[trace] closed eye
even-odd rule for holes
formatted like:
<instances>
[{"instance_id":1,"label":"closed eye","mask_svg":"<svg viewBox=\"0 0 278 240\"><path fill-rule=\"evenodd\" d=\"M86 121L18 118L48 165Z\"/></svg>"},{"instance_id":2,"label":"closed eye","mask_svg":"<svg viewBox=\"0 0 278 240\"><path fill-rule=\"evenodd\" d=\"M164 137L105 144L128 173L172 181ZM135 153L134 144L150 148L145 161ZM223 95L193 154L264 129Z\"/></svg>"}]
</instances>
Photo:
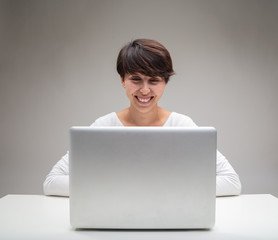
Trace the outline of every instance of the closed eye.
<instances>
[{"instance_id":1,"label":"closed eye","mask_svg":"<svg viewBox=\"0 0 278 240\"><path fill-rule=\"evenodd\" d=\"M136 83L140 83L142 80L140 77L134 76L130 78L132 82Z\"/></svg>"},{"instance_id":2,"label":"closed eye","mask_svg":"<svg viewBox=\"0 0 278 240\"><path fill-rule=\"evenodd\" d=\"M153 84L159 83L161 81L158 79L152 79L149 81Z\"/></svg>"}]
</instances>

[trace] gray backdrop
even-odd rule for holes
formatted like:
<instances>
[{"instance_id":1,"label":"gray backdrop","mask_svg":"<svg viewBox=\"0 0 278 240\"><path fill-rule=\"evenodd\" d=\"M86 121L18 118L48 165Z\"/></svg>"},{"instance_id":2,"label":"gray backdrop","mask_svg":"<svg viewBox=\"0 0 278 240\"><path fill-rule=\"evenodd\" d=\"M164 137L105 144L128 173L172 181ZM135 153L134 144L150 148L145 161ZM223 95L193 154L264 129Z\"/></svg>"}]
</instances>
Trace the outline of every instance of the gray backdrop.
<instances>
[{"instance_id":1,"label":"gray backdrop","mask_svg":"<svg viewBox=\"0 0 278 240\"><path fill-rule=\"evenodd\" d=\"M277 125L278 115L277 101L278 75L278 1L264 0L184 0L178 1L120 0L78 1L61 0L47 1L6 0L0 2L0 87L0 197L9 194L42 194L42 184L46 175L68 148L68 129L73 125L90 125L96 118L113 111L119 111L129 105L115 68L116 57L121 47L130 40L138 38L150 38L158 40L168 48L172 56L176 75L169 83L160 105L168 110L182 113L190 116L200 126L214 125L218 131L218 148L229 160L239 174L243 185L243 193L270 193L278 197Z\"/></svg>"}]
</instances>

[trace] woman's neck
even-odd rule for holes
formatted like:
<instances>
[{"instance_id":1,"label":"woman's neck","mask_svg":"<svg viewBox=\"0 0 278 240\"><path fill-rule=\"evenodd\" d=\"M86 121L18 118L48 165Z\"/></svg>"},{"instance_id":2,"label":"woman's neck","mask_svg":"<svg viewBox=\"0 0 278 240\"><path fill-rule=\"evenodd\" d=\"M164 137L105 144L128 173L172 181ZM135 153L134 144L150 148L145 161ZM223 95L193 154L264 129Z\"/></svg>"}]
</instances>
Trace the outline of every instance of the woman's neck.
<instances>
[{"instance_id":1,"label":"woman's neck","mask_svg":"<svg viewBox=\"0 0 278 240\"><path fill-rule=\"evenodd\" d=\"M161 108L156 106L155 108L150 111L146 112L140 112L138 111L134 108L130 107L118 113L119 118L125 126L163 126L166 121L171 113Z\"/></svg>"}]
</instances>

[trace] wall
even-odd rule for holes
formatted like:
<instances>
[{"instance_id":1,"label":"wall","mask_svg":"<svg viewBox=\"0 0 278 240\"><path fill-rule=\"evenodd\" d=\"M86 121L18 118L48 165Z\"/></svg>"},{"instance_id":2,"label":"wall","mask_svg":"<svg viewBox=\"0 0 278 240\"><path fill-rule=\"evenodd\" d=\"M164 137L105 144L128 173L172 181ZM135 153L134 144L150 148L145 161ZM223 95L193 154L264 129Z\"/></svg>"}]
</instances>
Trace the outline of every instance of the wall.
<instances>
[{"instance_id":1,"label":"wall","mask_svg":"<svg viewBox=\"0 0 278 240\"><path fill-rule=\"evenodd\" d=\"M277 97L278 81L278 38L277 21L278 1L243 0L227 0L155 1L113 0L83 1L65 0L31 1L1 0L0 5L0 139L0 197L9 194L42 194L42 184L46 175L68 148L68 128L74 125L89 125L98 117L113 111L119 111L128 106L128 102L115 69L116 56L121 47L130 40L138 38L150 38L158 40L167 47L172 56L176 74L169 83L160 105L166 109L189 115L199 125L212 125L218 129L218 148L229 160L239 174L243 185L243 193L270 193L278 197L277 126L278 118Z\"/></svg>"}]
</instances>

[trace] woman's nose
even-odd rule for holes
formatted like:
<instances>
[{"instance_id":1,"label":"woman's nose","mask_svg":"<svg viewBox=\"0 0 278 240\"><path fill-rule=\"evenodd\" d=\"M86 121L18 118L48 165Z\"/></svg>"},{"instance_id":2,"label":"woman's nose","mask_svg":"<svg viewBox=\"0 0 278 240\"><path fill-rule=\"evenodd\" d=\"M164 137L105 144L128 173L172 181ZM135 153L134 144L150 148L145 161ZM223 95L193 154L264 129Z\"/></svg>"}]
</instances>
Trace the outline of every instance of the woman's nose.
<instances>
[{"instance_id":1,"label":"woman's nose","mask_svg":"<svg viewBox=\"0 0 278 240\"><path fill-rule=\"evenodd\" d=\"M144 85L140 90L140 93L143 95L147 95L150 91L149 87Z\"/></svg>"},{"instance_id":2,"label":"woman's nose","mask_svg":"<svg viewBox=\"0 0 278 240\"><path fill-rule=\"evenodd\" d=\"M148 84L144 83L140 90L140 93L144 95L146 95L150 92L150 88L149 88Z\"/></svg>"}]
</instances>

